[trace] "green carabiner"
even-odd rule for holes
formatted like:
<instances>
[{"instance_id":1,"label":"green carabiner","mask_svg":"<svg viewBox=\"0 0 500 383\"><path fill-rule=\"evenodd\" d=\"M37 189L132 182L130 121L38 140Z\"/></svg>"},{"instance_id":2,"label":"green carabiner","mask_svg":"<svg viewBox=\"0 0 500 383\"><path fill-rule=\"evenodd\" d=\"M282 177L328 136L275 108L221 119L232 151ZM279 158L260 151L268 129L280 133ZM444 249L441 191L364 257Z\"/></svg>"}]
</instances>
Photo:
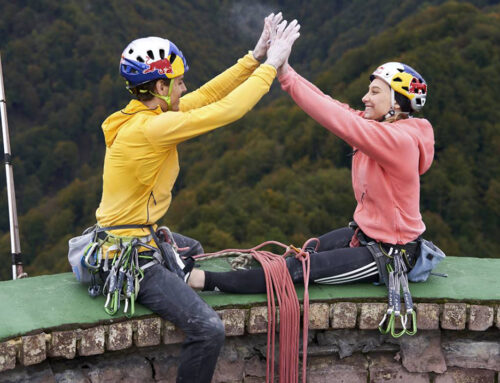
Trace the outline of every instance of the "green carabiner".
<instances>
[{"instance_id":1,"label":"green carabiner","mask_svg":"<svg viewBox=\"0 0 500 383\"><path fill-rule=\"evenodd\" d=\"M390 273L394 271L394 270L391 264L389 263L387 263L386 266L387 271Z\"/></svg>"},{"instance_id":2,"label":"green carabiner","mask_svg":"<svg viewBox=\"0 0 500 383\"><path fill-rule=\"evenodd\" d=\"M133 295L129 298L130 300L130 313L125 313L125 314L127 318L130 318L134 315L135 311L135 303L134 294L131 294Z\"/></svg>"},{"instance_id":3,"label":"green carabiner","mask_svg":"<svg viewBox=\"0 0 500 383\"><path fill-rule=\"evenodd\" d=\"M118 298L119 292L117 291L115 291L112 296L111 303L111 307L109 308L105 306L104 309L108 315L115 315L118 310Z\"/></svg>"},{"instance_id":4,"label":"green carabiner","mask_svg":"<svg viewBox=\"0 0 500 383\"><path fill-rule=\"evenodd\" d=\"M387 313L385 314L383 319L382 320L379 325L379 330L382 334L386 334L390 332L394 322L394 312L391 312L389 316L389 321L388 319L387 325L385 329L382 326L385 321L386 321L387 317Z\"/></svg>"},{"instance_id":5,"label":"green carabiner","mask_svg":"<svg viewBox=\"0 0 500 383\"><path fill-rule=\"evenodd\" d=\"M403 329L401 332L397 333L395 330L395 319L393 322L391 328L391 336L395 337L393 338L398 338L405 334L406 333L406 329L405 325L402 320L401 321ZM400 316L398 317L402 318L402 316Z\"/></svg>"},{"instance_id":6,"label":"green carabiner","mask_svg":"<svg viewBox=\"0 0 500 383\"><path fill-rule=\"evenodd\" d=\"M411 327L412 329L411 332L409 328L406 329L406 334L412 336L416 334L417 332L417 318L416 311L412 310L411 312L412 316L411 317L412 325Z\"/></svg>"}]
</instances>

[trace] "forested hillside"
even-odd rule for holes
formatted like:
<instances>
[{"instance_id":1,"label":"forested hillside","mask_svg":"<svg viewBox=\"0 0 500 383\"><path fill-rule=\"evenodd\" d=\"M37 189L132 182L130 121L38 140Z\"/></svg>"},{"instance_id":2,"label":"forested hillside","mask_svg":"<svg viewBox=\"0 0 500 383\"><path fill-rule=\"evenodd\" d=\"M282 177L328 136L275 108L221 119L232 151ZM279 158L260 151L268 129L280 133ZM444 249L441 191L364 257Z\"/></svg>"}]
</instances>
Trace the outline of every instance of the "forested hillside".
<instances>
[{"instance_id":1,"label":"forested hillside","mask_svg":"<svg viewBox=\"0 0 500 383\"><path fill-rule=\"evenodd\" d=\"M436 155L432 169L422 177L421 208L428 228L426 237L439 244L449 255L499 257L500 235L500 113L494 94L500 87L500 7L493 2L391 1L307 1L272 1L259 3L224 1L126 2L43 1L3 2L0 6L0 50L2 55L21 234L21 246L30 275L67 271L67 240L95 221L94 215L100 199L104 145L100 125L106 116L124 105L130 97L117 71L120 52L132 38L157 34L174 40L188 58L190 69L185 79L192 90L252 49L261 29L263 17L271 11L282 10L288 19L298 18L303 27L290 61L297 70L333 96L361 109L361 98L367 88L369 74L383 61L403 61L415 67L429 82L429 96L423 115L435 125ZM299 245L307 238L346 224L351 218L355 207L351 184L349 148L303 113L275 84L271 93L241 121L179 146L181 172L175 188L173 204L162 223L202 241L207 250L254 245L269 238ZM6 266L0 269L0 279L9 279L10 245L4 174L0 199L0 255Z\"/></svg>"}]
</instances>

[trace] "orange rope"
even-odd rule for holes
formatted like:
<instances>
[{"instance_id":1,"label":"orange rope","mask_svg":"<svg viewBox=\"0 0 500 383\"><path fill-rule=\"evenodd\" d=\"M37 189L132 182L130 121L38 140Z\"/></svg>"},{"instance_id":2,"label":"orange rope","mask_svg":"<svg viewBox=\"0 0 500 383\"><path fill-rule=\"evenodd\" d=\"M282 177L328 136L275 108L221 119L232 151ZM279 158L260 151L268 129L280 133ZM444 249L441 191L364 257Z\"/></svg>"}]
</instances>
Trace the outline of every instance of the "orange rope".
<instances>
[{"instance_id":1,"label":"orange rope","mask_svg":"<svg viewBox=\"0 0 500 383\"><path fill-rule=\"evenodd\" d=\"M294 255L302 262L304 281L304 289L303 342L302 381L306 383L307 353L309 310L309 301L308 286L310 271L310 254L304 250L310 242L314 240L319 244L319 240L314 238L307 241L300 250L292 246L287 246L277 241L268 241L250 249L229 249L213 253L194 256L195 259L223 254L229 252L250 253L262 266L265 276L268 305L268 322L266 383L274 382L274 365L276 324L276 299L278 303L280 316L279 330L280 334L280 360L279 365L280 383L294 383L299 381L299 348L300 326L300 306L293 282L286 266L285 258L290 255ZM284 255L280 255L258 249L271 244L286 248Z\"/></svg>"}]
</instances>

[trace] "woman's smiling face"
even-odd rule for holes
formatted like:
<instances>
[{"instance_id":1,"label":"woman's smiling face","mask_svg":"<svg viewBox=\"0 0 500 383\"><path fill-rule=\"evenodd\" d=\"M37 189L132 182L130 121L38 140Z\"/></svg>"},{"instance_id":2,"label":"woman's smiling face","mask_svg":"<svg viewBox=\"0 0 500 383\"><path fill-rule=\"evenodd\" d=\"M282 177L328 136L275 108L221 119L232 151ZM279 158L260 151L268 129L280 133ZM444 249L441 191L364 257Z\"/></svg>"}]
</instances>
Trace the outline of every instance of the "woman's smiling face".
<instances>
[{"instance_id":1,"label":"woman's smiling face","mask_svg":"<svg viewBox=\"0 0 500 383\"><path fill-rule=\"evenodd\" d=\"M375 78L370 84L369 87L368 92L363 96L362 101L365 105L365 109L363 117L366 119L376 120L380 120L390 111L391 107L391 90L388 84L379 78Z\"/></svg>"}]
</instances>

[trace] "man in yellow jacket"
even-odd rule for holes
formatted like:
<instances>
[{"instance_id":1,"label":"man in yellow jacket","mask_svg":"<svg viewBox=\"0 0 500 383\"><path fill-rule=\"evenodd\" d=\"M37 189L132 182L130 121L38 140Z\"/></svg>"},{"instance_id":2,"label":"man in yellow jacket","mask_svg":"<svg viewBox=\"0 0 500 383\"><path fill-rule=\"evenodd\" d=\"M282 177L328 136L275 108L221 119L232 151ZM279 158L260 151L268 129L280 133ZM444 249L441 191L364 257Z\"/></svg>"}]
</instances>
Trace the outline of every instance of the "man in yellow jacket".
<instances>
[{"instance_id":1,"label":"man in yellow jacket","mask_svg":"<svg viewBox=\"0 0 500 383\"><path fill-rule=\"evenodd\" d=\"M300 26L294 21L288 24L281 21L281 14L266 17L263 33L254 50L240 59L236 64L192 93L182 96L186 89L182 78L189 67L182 53L171 41L157 37L141 38L130 43L123 52L120 64L121 75L126 79L127 87L136 98L123 109L109 116L102 125L106 144L102 199L96 215L99 226L109 228L107 233L117 240L129 240L136 238L147 246L153 244L146 225L153 226L165 214L171 202L171 191L179 171L177 145L184 141L233 122L245 115L268 91L276 75L276 69L282 65L289 55L294 41L298 38ZM145 266L145 261L137 261L144 269L137 298L139 302L182 329L186 336L178 368L177 382L210 382L224 338L224 328L217 314L172 270L168 270L157 256ZM173 236L181 247L187 246L199 252L201 248L198 242L177 234ZM105 265L101 271L104 277L109 274L108 261L116 264L111 260L105 260ZM123 229L123 225L136 226ZM261 64L267 53L267 60Z\"/></svg>"}]
</instances>

